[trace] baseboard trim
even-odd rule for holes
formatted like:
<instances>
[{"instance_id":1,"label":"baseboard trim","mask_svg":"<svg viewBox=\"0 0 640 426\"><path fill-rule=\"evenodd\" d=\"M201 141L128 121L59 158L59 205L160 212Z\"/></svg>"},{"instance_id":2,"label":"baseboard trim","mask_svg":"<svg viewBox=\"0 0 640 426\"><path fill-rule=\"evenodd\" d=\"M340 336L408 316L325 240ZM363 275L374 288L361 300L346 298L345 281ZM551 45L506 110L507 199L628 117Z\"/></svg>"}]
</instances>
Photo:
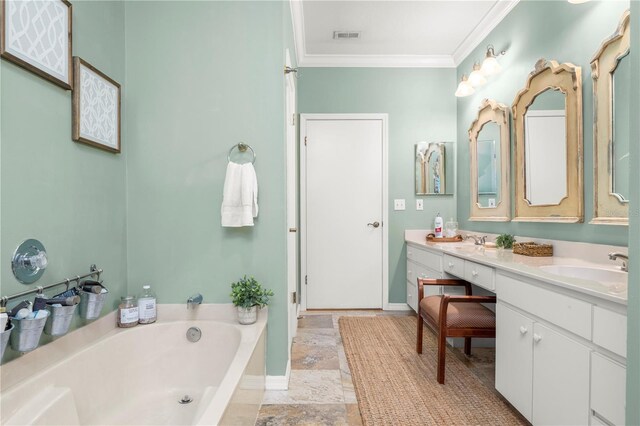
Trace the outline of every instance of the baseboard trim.
<instances>
[{"instance_id":1,"label":"baseboard trim","mask_svg":"<svg viewBox=\"0 0 640 426\"><path fill-rule=\"evenodd\" d=\"M395 311L406 311L411 310L411 307L405 303L388 303L384 309L384 310Z\"/></svg>"},{"instance_id":2,"label":"baseboard trim","mask_svg":"<svg viewBox=\"0 0 640 426\"><path fill-rule=\"evenodd\" d=\"M265 390L288 390L288 387L291 369L291 359L289 358L287 362L287 367L285 373L285 375L281 376L271 376L267 375L265 382Z\"/></svg>"}]
</instances>

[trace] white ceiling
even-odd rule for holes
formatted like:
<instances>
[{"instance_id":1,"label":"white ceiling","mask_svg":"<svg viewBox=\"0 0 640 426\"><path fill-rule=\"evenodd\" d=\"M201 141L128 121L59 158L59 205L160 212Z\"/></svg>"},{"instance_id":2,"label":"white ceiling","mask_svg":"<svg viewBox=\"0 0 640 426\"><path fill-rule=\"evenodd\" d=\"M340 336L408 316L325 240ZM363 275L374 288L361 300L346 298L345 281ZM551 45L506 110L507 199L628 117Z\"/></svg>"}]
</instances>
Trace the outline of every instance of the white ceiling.
<instances>
[{"instance_id":1,"label":"white ceiling","mask_svg":"<svg viewBox=\"0 0 640 426\"><path fill-rule=\"evenodd\" d=\"M397 0L290 0L293 19L298 66L327 66L336 67L345 66L412 67L455 67L470 53L509 12L520 0L438 0L405 1ZM358 31L362 33L359 40L333 40L333 31Z\"/></svg>"}]
</instances>

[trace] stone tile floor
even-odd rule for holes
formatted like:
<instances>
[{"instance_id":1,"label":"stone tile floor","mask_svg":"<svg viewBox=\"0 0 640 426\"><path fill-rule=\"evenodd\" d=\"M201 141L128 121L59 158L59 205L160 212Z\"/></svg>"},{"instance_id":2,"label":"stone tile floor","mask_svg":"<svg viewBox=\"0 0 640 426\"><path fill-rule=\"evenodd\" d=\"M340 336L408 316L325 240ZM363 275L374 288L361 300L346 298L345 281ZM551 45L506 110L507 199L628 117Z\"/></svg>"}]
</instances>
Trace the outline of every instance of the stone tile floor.
<instances>
[{"instance_id":1,"label":"stone tile floor","mask_svg":"<svg viewBox=\"0 0 640 426\"><path fill-rule=\"evenodd\" d=\"M266 391L256 424L260 426L293 425L362 425L351 375L338 328L338 320L340 316L415 315L412 311L310 311L304 312L298 322L297 335L294 339L292 350L291 371L289 387L288 391ZM466 357L461 350L454 350L455 355L459 358L489 387L494 388L494 350L489 348L473 348L471 357Z\"/></svg>"}]
</instances>

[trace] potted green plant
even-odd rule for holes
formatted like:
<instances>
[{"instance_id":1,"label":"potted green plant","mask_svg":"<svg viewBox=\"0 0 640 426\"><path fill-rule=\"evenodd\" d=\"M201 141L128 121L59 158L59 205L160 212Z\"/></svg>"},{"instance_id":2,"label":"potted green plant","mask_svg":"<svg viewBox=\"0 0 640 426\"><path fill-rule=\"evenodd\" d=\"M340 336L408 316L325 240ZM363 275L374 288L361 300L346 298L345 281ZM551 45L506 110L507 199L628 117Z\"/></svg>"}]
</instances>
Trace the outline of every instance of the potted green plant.
<instances>
[{"instance_id":1,"label":"potted green plant","mask_svg":"<svg viewBox=\"0 0 640 426\"><path fill-rule=\"evenodd\" d=\"M238 321L242 324L252 324L256 322L257 318L257 307L261 308L269 304L270 299L273 295L272 291L268 289L264 289L254 277L249 277L248 279L246 275L243 278L236 282L231 283L231 291L232 303L237 307L238 315Z\"/></svg>"},{"instance_id":2,"label":"potted green plant","mask_svg":"<svg viewBox=\"0 0 640 426\"><path fill-rule=\"evenodd\" d=\"M496 239L496 246L499 248L508 249L512 249L513 247L513 243L515 242L515 238L513 235L509 234L500 234Z\"/></svg>"}]
</instances>

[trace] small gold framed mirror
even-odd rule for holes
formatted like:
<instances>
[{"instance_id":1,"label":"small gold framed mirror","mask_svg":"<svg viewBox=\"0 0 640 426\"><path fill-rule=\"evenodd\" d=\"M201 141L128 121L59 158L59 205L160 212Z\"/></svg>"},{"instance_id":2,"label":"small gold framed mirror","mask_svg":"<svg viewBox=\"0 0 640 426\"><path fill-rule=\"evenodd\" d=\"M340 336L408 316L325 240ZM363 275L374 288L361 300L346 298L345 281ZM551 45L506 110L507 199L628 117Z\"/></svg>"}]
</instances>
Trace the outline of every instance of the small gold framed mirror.
<instances>
[{"instance_id":1,"label":"small gold framed mirror","mask_svg":"<svg viewBox=\"0 0 640 426\"><path fill-rule=\"evenodd\" d=\"M529 74L525 87L517 94L512 106L515 132L516 174L515 178L516 192L514 221L575 223L583 221L583 146L582 123L582 85L581 68L570 63L560 63L550 60L541 59L536 63L534 71Z\"/></svg>"},{"instance_id":2,"label":"small gold framed mirror","mask_svg":"<svg viewBox=\"0 0 640 426\"><path fill-rule=\"evenodd\" d=\"M484 99L479 108L478 116L469 129L470 152L471 208L469 221L510 221L510 141L509 108L505 105L492 100Z\"/></svg>"},{"instance_id":3,"label":"small gold framed mirror","mask_svg":"<svg viewBox=\"0 0 640 426\"><path fill-rule=\"evenodd\" d=\"M594 98L594 214L591 224L628 225L629 200L629 103L630 61L629 57L630 45L630 32L629 28L630 14L628 9L623 15L615 33L603 43L591 61Z\"/></svg>"}]
</instances>

